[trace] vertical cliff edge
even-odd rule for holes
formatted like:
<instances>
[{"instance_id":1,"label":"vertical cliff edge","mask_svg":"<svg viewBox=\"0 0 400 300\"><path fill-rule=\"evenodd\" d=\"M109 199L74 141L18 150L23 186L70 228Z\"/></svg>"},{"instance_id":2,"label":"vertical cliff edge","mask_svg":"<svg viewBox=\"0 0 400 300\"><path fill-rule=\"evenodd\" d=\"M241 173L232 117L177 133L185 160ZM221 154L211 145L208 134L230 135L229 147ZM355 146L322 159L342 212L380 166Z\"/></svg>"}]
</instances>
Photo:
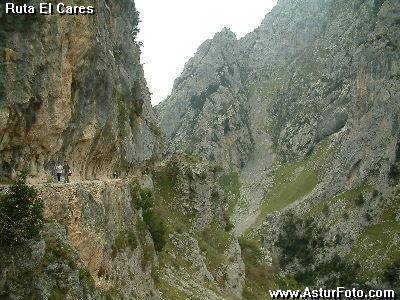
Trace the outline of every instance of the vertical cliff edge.
<instances>
[{"instance_id":1,"label":"vertical cliff edge","mask_svg":"<svg viewBox=\"0 0 400 300\"><path fill-rule=\"evenodd\" d=\"M35 15L31 16L5 15L2 10L0 31L2 58L0 66L0 154L0 175L3 179L13 177L15 173L25 168L36 178L46 179L53 173L55 164L68 160L76 178L89 179L109 176L116 169L127 170L130 165L137 164L160 153L160 135L150 101L150 94L146 85L140 60L140 48L135 40L139 18L133 1L99 1L93 4L97 13L93 15L64 17L57 14L50 16ZM82 4L91 5L92 1L83 1ZM65 5L73 5L73 1L67 1Z\"/></svg>"}]
</instances>

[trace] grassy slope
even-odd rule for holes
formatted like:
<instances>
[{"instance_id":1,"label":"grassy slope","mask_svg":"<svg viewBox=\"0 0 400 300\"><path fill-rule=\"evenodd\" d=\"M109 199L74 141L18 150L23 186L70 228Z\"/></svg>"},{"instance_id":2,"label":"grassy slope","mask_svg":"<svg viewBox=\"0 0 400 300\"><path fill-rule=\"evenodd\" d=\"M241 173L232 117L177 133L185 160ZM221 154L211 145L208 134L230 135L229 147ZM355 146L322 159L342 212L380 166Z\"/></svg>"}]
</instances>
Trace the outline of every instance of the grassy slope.
<instances>
[{"instance_id":1,"label":"grassy slope","mask_svg":"<svg viewBox=\"0 0 400 300\"><path fill-rule=\"evenodd\" d=\"M390 265L395 260L400 258L400 249L398 244L398 240L400 235L400 221L396 217L396 210L399 211L400 207L400 197L397 197L390 206L382 214L377 223L365 229L359 238L357 243L349 257L349 258L357 261L361 264L362 272L362 279L368 280L381 274L385 266Z\"/></svg>"},{"instance_id":2,"label":"grassy slope","mask_svg":"<svg viewBox=\"0 0 400 300\"><path fill-rule=\"evenodd\" d=\"M321 143L312 155L305 160L284 165L277 169L272 175L274 178L274 185L267 194L262 204L260 212L257 221L252 228L256 227L268 214L285 209L291 204L301 199L312 191L318 183L318 178L314 167L325 164L331 152L327 141ZM248 238L248 234L240 240L242 251L242 256L246 266L246 278L244 291L243 295L245 299L270 299L268 289L276 289L280 288L287 289L291 288L294 289L299 288L298 284L293 278L277 275L278 263L274 262L272 267L268 267L263 261L265 257L261 250L260 242L256 240Z\"/></svg>"},{"instance_id":3,"label":"grassy slope","mask_svg":"<svg viewBox=\"0 0 400 300\"><path fill-rule=\"evenodd\" d=\"M265 218L269 214L277 211L281 211L293 203L300 200L305 196L312 192L317 185L319 181L315 168L317 166L324 165L332 151L329 147L328 141L324 141L319 145L311 156L304 160L284 165L279 168L272 174L274 181L274 185L268 192L263 201L259 215L255 224L255 226L259 225Z\"/></svg>"}]
</instances>

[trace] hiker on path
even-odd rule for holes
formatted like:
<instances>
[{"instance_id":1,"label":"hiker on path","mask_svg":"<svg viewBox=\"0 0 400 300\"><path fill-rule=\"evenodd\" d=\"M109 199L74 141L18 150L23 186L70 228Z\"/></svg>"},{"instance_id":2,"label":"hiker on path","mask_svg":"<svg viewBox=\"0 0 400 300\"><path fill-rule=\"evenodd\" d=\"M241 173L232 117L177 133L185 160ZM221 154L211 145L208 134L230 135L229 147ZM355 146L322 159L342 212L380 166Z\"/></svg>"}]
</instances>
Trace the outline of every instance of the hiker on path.
<instances>
[{"instance_id":1,"label":"hiker on path","mask_svg":"<svg viewBox=\"0 0 400 300\"><path fill-rule=\"evenodd\" d=\"M63 167L65 174L65 183L69 183L69 177L71 174L70 168L67 161L64 161L64 167Z\"/></svg>"},{"instance_id":2,"label":"hiker on path","mask_svg":"<svg viewBox=\"0 0 400 300\"><path fill-rule=\"evenodd\" d=\"M59 165L56 165L55 170L56 168L57 181L60 182L61 182L61 179L63 171L63 166L61 164L57 164Z\"/></svg>"}]
</instances>

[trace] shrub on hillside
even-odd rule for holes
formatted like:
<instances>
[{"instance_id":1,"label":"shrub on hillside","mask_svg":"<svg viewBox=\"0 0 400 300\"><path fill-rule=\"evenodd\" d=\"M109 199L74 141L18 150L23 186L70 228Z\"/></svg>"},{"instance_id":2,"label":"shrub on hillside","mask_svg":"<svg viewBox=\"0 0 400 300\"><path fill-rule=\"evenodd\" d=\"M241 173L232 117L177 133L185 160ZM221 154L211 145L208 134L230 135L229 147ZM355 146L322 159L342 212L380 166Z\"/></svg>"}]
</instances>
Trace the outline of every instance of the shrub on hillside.
<instances>
[{"instance_id":1,"label":"shrub on hillside","mask_svg":"<svg viewBox=\"0 0 400 300\"><path fill-rule=\"evenodd\" d=\"M303 265L308 265L312 263L317 252L323 245L323 240L322 231L312 219L303 220L291 213L289 213L286 217L284 225L275 245L276 246L281 249L281 257L280 261L282 268L287 266L296 260Z\"/></svg>"},{"instance_id":2,"label":"shrub on hillside","mask_svg":"<svg viewBox=\"0 0 400 300\"><path fill-rule=\"evenodd\" d=\"M148 229L152 237L153 242L155 248L157 252L161 252L166 244L165 235L166 237L166 230L165 225L159 214L154 210L154 196L151 190L146 188L142 189L138 183L133 183L131 187L131 192L133 199L133 204L136 210L141 209L144 223L146 223Z\"/></svg>"},{"instance_id":3,"label":"shrub on hillside","mask_svg":"<svg viewBox=\"0 0 400 300\"><path fill-rule=\"evenodd\" d=\"M143 216L143 221L147 224L148 228L153 240L154 246L157 252L161 252L163 249L166 243L165 237L166 233L166 231L164 223L159 215L151 209L144 211Z\"/></svg>"},{"instance_id":4,"label":"shrub on hillside","mask_svg":"<svg viewBox=\"0 0 400 300\"><path fill-rule=\"evenodd\" d=\"M392 164L389 170L389 177L394 180L398 180L400 176L400 171L397 165L393 164L393 166Z\"/></svg>"},{"instance_id":5,"label":"shrub on hillside","mask_svg":"<svg viewBox=\"0 0 400 300\"><path fill-rule=\"evenodd\" d=\"M360 193L355 199L354 201L356 206L360 207L361 206L365 203L365 201L364 197L362 193Z\"/></svg>"},{"instance_id":6,"label":"shrub on hillside","mask_svg":"<svg viewBox=\"0 0 400 300\"><path fill-rule=\"evenodd\" d=\"M141 209L144 211L145 211L152 208L154 205L154 203L153 194L151 190L146 188L147 189L141 189L140 192L140 197L137 198L135 202L135 208L137 209Z\"/></svg>"},{"instance_id":7,"label":"shrub on hillside","mask_svg":"<svg viewBox=\"0 0 400 300\"><path fill-rule=\"evenodd\" d=\"M36 190L32 187L28 186L25 181L26 177L22 175L10 186L10 191L1 196L0 203L0 245L5 246L12 246L17 244L21 244L27 240L38 237L43 224L43 205L42 200L38 199Z\"/></svg>"}]
</instances>

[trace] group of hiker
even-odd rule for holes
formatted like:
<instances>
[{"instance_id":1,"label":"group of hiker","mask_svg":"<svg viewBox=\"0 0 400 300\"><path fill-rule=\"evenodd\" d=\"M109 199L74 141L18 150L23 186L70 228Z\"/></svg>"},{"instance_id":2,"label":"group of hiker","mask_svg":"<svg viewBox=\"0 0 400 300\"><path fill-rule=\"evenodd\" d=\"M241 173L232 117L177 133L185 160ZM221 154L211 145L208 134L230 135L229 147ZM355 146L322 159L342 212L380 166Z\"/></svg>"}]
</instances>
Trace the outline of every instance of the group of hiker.
<instances>
[{"instance_id":1,"label":"group of hiker","mask_svg":"<svg viewBox=\"0 0 400 300\"><path fill-rule=\"evenodd\" d=\"M64 182L67 183L69 183L69 176L73 175L67 161L66 162L65 160L63 165L61 164L56 165L55 169L56 171L57 180L58 182L62 182L63 177L64 178Z\"/></svg>"},{"instance_id":2,"label":"group of hiker","mask_svg":"<svg viewBox=\"0 0 400 300\"><path fill-rule=\"evenodd\" d=\"M59 182L70 183L69 179L72 174L71 169L67 161L64 161L63 165L61 162L60 162L55 165L56 180ZM122 171L121 172L121 168L115 168L112 173L112 178L114 179L118 179L126 177L130 172L133 168L133 164L130 164L127 168ZM143 167L142 165L142 169L146 174L149 170L149 165L144 165Z\"/></svg>"}]
</instances>

